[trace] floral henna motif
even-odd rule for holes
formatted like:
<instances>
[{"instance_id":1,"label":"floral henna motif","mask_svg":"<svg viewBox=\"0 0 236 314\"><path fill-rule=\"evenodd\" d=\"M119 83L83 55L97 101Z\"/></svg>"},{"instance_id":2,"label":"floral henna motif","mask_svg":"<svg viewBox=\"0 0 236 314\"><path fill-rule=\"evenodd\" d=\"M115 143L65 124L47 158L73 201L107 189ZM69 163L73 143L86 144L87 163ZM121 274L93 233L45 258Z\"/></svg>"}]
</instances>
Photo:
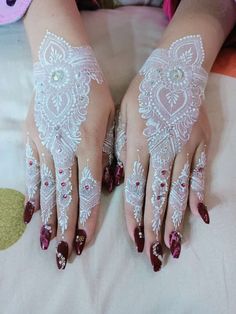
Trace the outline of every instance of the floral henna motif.
<instances>
[{"instance_id":1,"label":"floral henna motif","mask_svg":"<svg viewBox=\"0 0 236 314\"><path fill-rule=\"evenodd\" d=\"M92 50L90 46L76 47L70 46L63 38L51 33L47 31L39 50L39 61L34 66L35 102L35 110L34 114L36 124L42 144L47 148L52 155L54 160L56 169L59 169L56 174L58 180L57 185L57 189L59 196L59 224L62 229L62 235L67 228L68 221L67 210L71 201L71 191L72 187L70 179L71 175L71 167L74 161L75 153L81 141L80 125L87 119L87 109L89 102L90 83L93 79L99 84L103 84L103 79L102 74Z\"/></svg>"},{"instance_id":2,"label":"floral henna motif","mask_svg":"<svg viewBox=\"0 0 236 314\"><path fill-rule=\"evenodd\" d=\"M40 197L41 217L42 221L44 225L47 225L50 218L51 217L53 208L56 206L56 193L55 195L56 188L56 184L55 179L52 173L52 172L44 162L41 166L41 182Z\"/></svg>"},{"instance_id":3,"label":"floral henna motif","mask_svg":"<svg viewBox=\"0 0 236 314\"><path fill-rule=\"evenodd\" d=\"M192 190L196 193L200 202L203 202L204 198L205 178L205 170L206 166L207 158L205 150L203 151L202 151L199 159L196 166L192 172L191 181L190 185Z\"/></svg>"},{"instance_id":4,"label":"floral henna motif","mask_svg":"<svg viewBox=\"0 0 236 314\"><path fill-rule=\"evenodd\" d=\"M144 77L140 85L139 106L139 111L141 115L146 121L146 126L144 133L148 140L150 154L154 155L162 151L163 148L169 147L169 154L174 155L181 151L182 147L189 139L192 127L198 117L199 109L204 91L207 82L208 74L202 67L204 59L204 52L202 42L200 35L187 36L177 40L171 45L169 49L155 49L139 72Z\"/></svg>"},{"instance_id":5,"label":"floral henna motif","mask_svg":"<svg viewBox=\"0 0 236 314\"><path fill-rule=\"evenodd\" d=\"M89 169L87 165L83 170L82 172L79 189L80 203L80 223L84 226L87 220L90 216L93 208L100 203L101 189L101 184L96 181L93 177L90 169Z\"/></svg>"},{"instance_id":6,"label":"floral henna motif","mask_svg":"<svg viewBox=\"0 0 236 314\"><path fill-rule=\"evenodd\" d=\"M34 203L35 199L35 194L38 192L40 183L40 167L38 161L35 159L32 148L29 143L29 140L27 140L26 147L26 190L28 198L28 200L32 203Z\"/></svg>"},{"instance_id":7,"label":"floral henna motif","mask_svg":"<svg viewBox=\"0 0 236 314\"><path fill-rule=\"evenodd\" d=\"M119 113L117 125L116 132L115 150L115 154L118 161L119 163L120 161L120 157L122 149L125 147L126 143L126 128L125 123L122 122L121 118L121 114Z\"/></svg>"},{"instance_id":8,"label":"floral henna motif","mask_svg":"<svg viewBox=\"0 0 236 314\"><path fill-rule=\"evenodd\" d=\"M135 161L133 165L133 171L131 175L127 178L127 180L125 188L125 194L126 202L132 205L133 206L134 216L138 224L141 224L142 218L142 214L143 204L145 192L145 182L144 169L140 161Z\"/></svg>"},{"instance_id":9,"label":"floral henna motif","mask_svg":"<svg viewBox=\"0 0 236 314\"><path fill-rule=\"evenodd\" d=\"M176 181L172 183L169 199L169 204L173 211L172 218L172 220L175 230L179 227L182 221L184 211L186 206L188 194L189 174L190 170L190 166L189 161L187 161L184 166L179 177Z\"/></svg>"}]
</instances>

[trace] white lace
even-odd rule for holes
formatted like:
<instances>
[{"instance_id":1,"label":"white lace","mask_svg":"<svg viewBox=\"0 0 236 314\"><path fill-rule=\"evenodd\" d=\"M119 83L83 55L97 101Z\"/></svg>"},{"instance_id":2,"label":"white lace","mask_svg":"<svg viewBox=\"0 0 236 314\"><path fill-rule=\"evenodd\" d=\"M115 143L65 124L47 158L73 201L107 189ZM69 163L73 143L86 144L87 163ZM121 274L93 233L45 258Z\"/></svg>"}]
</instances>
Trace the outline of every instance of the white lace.
<instances>
[{"instance_id":1,"label":"white lace","mask_svg":"<svg viewBox=\"0 0 236 314\"><path fill-rule=\"evenodd\" d=\"M42 143L51 153L55 162L56 172L56 177L60 180L63 176L63 182L67 183L66 195L65 188L61 188L62 181L57 182L57 189L59 193L58 207L59 207L59 223L63 234L67 227L68 222L67 209L71 200L71 182L69 182L71 173L71 167L74 161L75 153L81 140L80 125L86 120L91 80L95 80L100 85L103 81L102 74L92 50L90 46L80 47L72 47L62 38L47 31L39 50L39 62L34 65L35 103L35 120ZM63 175L58 172L58 168L63 171Z\"/></svg>"},{"instance_id":2,"label":"white lace","mask_svg":"<svg viewBox=\"0 0 236 314\"><path fill-rule=\"evenodd\" d=\"M172 220L175 230L180 226L183 218L183 214L186 207L188 195L189 174L190 170L190 166L189 161L187 161L184 166L182 170L180 175L176 181L172 183L170 192L169 201L170 206L173 211L172 218Z\"/></svg>"},{"instance_id":3,"label":"white lace","mask_svg":"<svg viewBox=\"0 0 236 314\"><path fill-rule=\"evenodd\" d=\"M192 190L197 194L199 201L203 202L204 198L205 178L205 170L207 159L206 152L204 151L206 150L202 151L199 159L198 160L197 164L192 173L191 179L191 183L190 185Z\"/></svg>"},{"instance_id":4,"label":"white lace","mask_svg":"<svg viewBox=\"0 0 236 314\"><path fill-rule=\"evenodd\" d=\"M26 177L26 192L29 202L30 200L33 204L35 201L35 194L38 192L40 184L40 170L39 163L34 156L32 147L30 146L29 141L27 138L26 149L25 167Z\"/></svg>"},{"instance_id":5,"label":"white lace","mask_svg":"<svg viewBox=\"0 0 236 314\"><path fill-rule=\"evenodd\" d=\"M80 205L80 223L84 226L87 220L90 216L93 208L100 203L101 189L101 184L96 181L93 177L91 171L87 165L82 171L80 183L79 187Z\"/></svg>"},{"instance_id":6,"label":"white lace","mask_svg":"<svg viewBox=\"0 0 236 314\"><path fill-rule=\"evenodd\" d=\"M145 193L145 184L146 182L144 174L144 169L140 161L135 161L133 165L133 171L132 173L127 179L125 187L125 196L126 202L132 205L133 207L134 217L139 225L140 223L141 225L142 215L143 204Z\"/></svg>"}]
</instances>

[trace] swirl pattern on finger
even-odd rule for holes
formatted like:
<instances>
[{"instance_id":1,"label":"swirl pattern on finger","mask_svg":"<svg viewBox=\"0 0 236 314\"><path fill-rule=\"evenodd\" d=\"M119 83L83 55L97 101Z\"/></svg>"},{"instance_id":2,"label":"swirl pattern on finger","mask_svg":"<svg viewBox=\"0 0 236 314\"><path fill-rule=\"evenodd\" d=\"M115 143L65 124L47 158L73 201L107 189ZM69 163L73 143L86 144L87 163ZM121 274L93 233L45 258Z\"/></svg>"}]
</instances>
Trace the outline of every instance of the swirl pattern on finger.
<instances>
[{"instance_id":1,"label":"swirl pattern on finger","mask_svg":"<svg viewBox=\"0 0 236 314\"><path fill-rule=\"evenodd\" d=\"M205 178L205 170L207 159L206 152L204 151L206 150L202 151L197 163L196 167L193 170L190 183L191 188L197 195L200 202L203 202L204 198Z\"/></svg>"},{"instance_id":2,"label":"swirl pattern on finger","mask_svg":"<svg viewBox=\"0 0 236 314\"><path fill-rule=\"evenodd\" d=\"M103 83L102 73L90 46L73 47L62 38L48 31L47 32L39 48L39 61L34 64L35 108L34 116L36 124L42 144L46 147L53 157L56 169L57 186L59 211L59 224L63 234L68 226L68 218L67 211L72 199L71 168L75 158L75 154L81 141L81 133L80 129L81 125L87 119L87 109L89 102L90 83L93 79L99 84Z\"/></svg>"},{"instance_id":3,"label":"swirl pattern on finger","mask_svg":"<svg viewBox=\"0 0 236 314\"><path fill-rule=\"evenodd\" d=\"M35 157L33 151L33 150L29 143L29 139L27 139L26 148L26 152L25 150L26 156L25 160L26 174L26 190L28 198L28 200L32 202L33 204L35 200L35 196L39 189L40 183L40 168L39 163Z\"/></svg>"},{"instance_id":4,"label":"swirl pattern on finger","mask_svg":"<svg viewBox=\"0 0 236 314\"><path fill-rule=\"evenodd\" d=\"M176 181L172 183L171 188L169 199L169 204L173 211L172 217L172 221L175 229L176 231L178 228L181 224L183 218L183 214L186 206L188 195L188 184L189 180L190 166L189 161L187 161L184 166L182 170L180 175Z\"/></svg>"},{"instance_id":5,"label":"swirl pattern on finger","mask_svg":"<svg viewBox=\"0 0 236 314\"><path fill-rule=\"evenodd\" d=\"M101 184L100 184L96 181L92 175L91 171L87 165L82 171L82 172L79 189L80 203L80 223L84 226L87 220L90 216L93 208L100 203L101 191Z\"/></svg>"},{"instance_id":6,"label":"swirl pattern on finger","mask_svg":"<svg viewBox=\"0 0 236 314\"><path fill-rule=\"evenodd\" d=\"M134 217L138 224L141 224L142 218L142 214L143 204L145 193L145 184L146 182L144 174L144 169L140 161L135 161L133 165L133 171L131 175L127 178L127 181L125 187L125 196L126 202L133 206L134 216Z\"/></svg>"}]
</instances>

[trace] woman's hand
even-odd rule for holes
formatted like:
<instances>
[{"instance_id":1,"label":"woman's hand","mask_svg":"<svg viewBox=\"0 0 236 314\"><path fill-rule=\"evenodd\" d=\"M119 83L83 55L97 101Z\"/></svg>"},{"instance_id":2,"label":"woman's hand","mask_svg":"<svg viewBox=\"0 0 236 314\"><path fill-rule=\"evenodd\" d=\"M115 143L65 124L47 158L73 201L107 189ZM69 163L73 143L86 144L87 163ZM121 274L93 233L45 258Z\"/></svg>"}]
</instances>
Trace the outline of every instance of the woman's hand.
<instances>
[{"instance_id":1,"label":"woman's hand","mask_svg":"<svg viewBox=\"0 0 236 314\"><path fill-rule=\"evenodd\" d=\"M118 126L116 133L116 154L119 161L123 163L125 171L125 213L128 230L131 238L136 244L138 252L142 252L145 244L145 250L152 263L155 272L161 268L163 251L162 246L164 241L174 257L178 258L180 254L185 212L188 205L194 215L201 216L205 223L209 224L209 216L204 201L205 170L210 132L209 123L203 105L199 110L207 79L207 72L201 67L204 60L204 54L200 36L188 36L173 43L169 49L158 49L153 52L131 84L122 101Z\"/></svg>"},{"instance_id":2,"label":"woman's hand","mask_svg":"<svg viewBox=\"0 0 236 314\"><path fill-rule=\"evenodd\" d=\"M24 220L27 224L31 219L33 212L40 208L42 220L40 239L42 249L47 249L52 238L57 236L59 243L57 249L57 264L59 269L64 269L69 255L70 255L74 246L77 254L81 254L85 243L89 243L93 236L99 211L102 177L104 166L108 167L113 150L113 127L114 107L112 99L91 47L87 46L73 47L64 39L48 31L40 45L39 54L39 59L34 65L35 99L29 110L26 122L27 141L26 146L26 180L27 188Z\"/></svg>"}]
</instances>

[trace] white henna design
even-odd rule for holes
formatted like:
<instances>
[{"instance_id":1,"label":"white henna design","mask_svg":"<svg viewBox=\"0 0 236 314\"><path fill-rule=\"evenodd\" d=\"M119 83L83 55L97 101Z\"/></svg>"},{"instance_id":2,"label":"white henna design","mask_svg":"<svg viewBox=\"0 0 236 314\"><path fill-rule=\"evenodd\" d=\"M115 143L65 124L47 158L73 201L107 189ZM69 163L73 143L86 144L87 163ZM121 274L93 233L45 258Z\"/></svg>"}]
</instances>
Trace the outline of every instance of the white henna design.
<instances>
[{"instance_id":1,"label":"white henna design","mask_svg":"<svg viewBox=\"0 0 236 314\"><path fill-rule=\"evenodd\" d=\"M131 175L127 178L127 181L125 187L125 196L126 202L132 205L133 206L134 216L134 217L139 225L140 224L142 219L142 212L145 193L145 184L146 182L144 174L144 169L140 161L135 161L133 165L133 171Z\"/></svg>"},{"instance_id":2,"label":"white henna design","mask_svg":"<svg viewBox=\"0 0 236 314\"><path fill-rule=\"evenodd\" d=\"M172 220L175 230L180 226L183 218L183 213L186 207L188 194L189 174L190 170L190 166L189 161L187 161L184 166L179 177L176 181L172 183L170 193L169 200L169 204L173 212L172 216Z\"/></svg>"},{"instance_id":3,"label":"white henna design","mask_svg":"<svg viewBox=\"0 0 236 314\"><path fill-rule=\"evenodd\" d=\"M204 198L205 180L205 171L207 159L206 152L204 151L202 151L199 159L195 168L194 169L192 173L191 180L191 188L197 195L200 202L203 202Z\"/></svg>"},{"instance_id":4,"label":"white henna design","mask_svg":"<svg viewBox=\"0 0 236 314\"><path fill-rule=\"evenodd\" d=\"M115 154L118 161L120 162L121 154L122 151L126 144L126 139L127 141L126 134L126 126L124 122L123 124L121 117L121 113L119 113L116 130L116 134L115 149Z\"/></svg>"},{"instance_id":5,"label":"white henna design","mask_svg":"<svg viewBox=\"0 0 236 314\"><path fill-rule=\"evenodd\" d=\"M101 184L96 181L93 177L91 171L87 165L82 171L80 183L79 187L80 205L80 223L84 226L86 222L90 216L93 208L100 203L101 191Z\"/></svg>"},{"instance_id":6,"label":"white henna design","mask_svg":"<svg viewBox=\"0 0 236 314\"><path fill-rule=\"evenodd\" d=\"M109 159L109 165L111 165L113 160L113 156L114 142L114 130L115 122L114 122L109 130L106 135L106 137L104 141L103 148L103 152L107 154Z\"/></svg>"}]
</instances>

